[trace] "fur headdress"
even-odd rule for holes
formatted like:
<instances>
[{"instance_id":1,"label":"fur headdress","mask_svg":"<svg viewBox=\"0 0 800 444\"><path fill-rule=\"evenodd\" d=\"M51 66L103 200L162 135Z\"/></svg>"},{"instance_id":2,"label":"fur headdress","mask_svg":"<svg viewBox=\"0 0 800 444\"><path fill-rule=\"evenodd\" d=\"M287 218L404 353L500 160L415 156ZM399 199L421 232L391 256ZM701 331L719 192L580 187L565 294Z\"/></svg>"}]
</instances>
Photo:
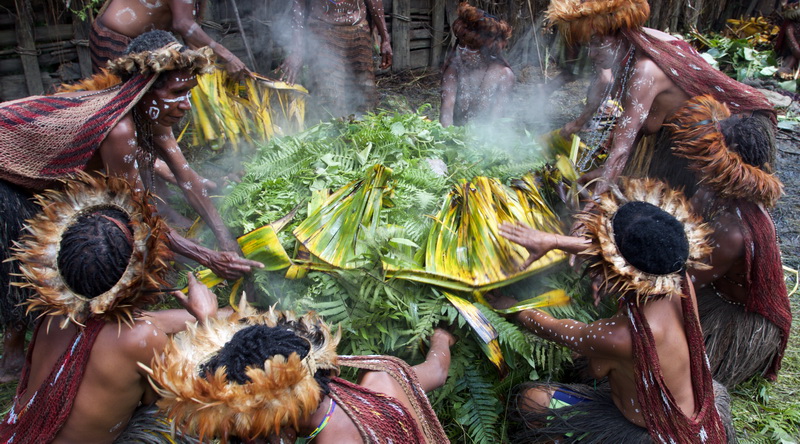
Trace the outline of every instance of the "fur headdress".
<instances>
[{"instance_id":1,"label":"fur headdress","mask_svg":"<svg viewBox=\"0 0 800 444\"><path fill-rule=\"evenodd\" d=\"M800 21L800 2L794 1L795 2L790 2L783 6L781 13L786 19L793 21Z\"/></svg>"},{"instance_id":2,"label":"fur headdress","mask_svg":"<svg viewBox=\"0 0 800 444\"><path fill-rule=\"evenodd\" d=\"M772 208L783 192L783 185L776 177L755 166L746 163L740 155L729 148L720 129L720 122L730 117L730 111L726 105L716 101L710 94L693 98L673 115L668 125L673 133L673 152L689 160L689 168L698 173L699 182L709 187L720 197L728 199L743 199L757 202Z\"/></svg>"},{"instance_id":3,"label":"fur headdress","mask_svg":"<svg viewBox=\"0 0 800 444\"><path fill-rule=\"evenodd\" d=\"M246 304L243 298L238 311L227 320L209 319L205 325L190 325L187 330L174 336L167 345L163 354L154 358L152 368L142 367L148 372L161 399L158 404L176 424L186 432L199 436L201 440L217 437L226 440L230 435L248 439L264 437L286 425L297 427L299 421L311 414L318 408L323 393L314 376L319 369L338 372L336 348L340 339L340 330L331 335L329 327L313 313L301 316L272 309L260 314ZM247 366L245 372L249 380L242 383L229 380L226 366L217 367L214 372L204 373L204 366L228 344L236 333L251 327L261 325L286 329L309 342L310 348L307 355L302 358L294 352L287 356L275 354L265 360L262 366Z\"/></svg>"},{"instance_id":4,"label":"fur headdress","mask_svg":"<svg viewBox=\"0 0 800 444\"><path fill-rule=\"evenodd\" d=\"M128 54L115 60L108 62L108 73L126 78L134 74L150 75L175 70L189 70L194 74L203 74L213 71L214 65L213 51L207 46L195 50L189 49L178 42L173 42L159 49Z\"/></svg>"},{"instance_id":5,"label":"fur headdress","mask_svg":"<svg viewBox=\"0 0 800 444\"><path fill-rule=\"evenodd\" d=\"M587 236L592 244L580 255L587 257L591 272L604 278L607 291L623 293L634 292L639 302L651 296L668 296L681 294L681 284L686 268L707 269L708 267L700 262L710 253L712 248L706 239L711 232L698 216L694 215L682 193L668 188L664 183L650 179L631 179L621 178L621 190L615 187L600 197L597 210L579 215L587 230ZM676 260L675 255L663 246L645 242L639 251L658 260L668 260L668 269L661 271L644 270L635 256L622 251L618 243L620 233L614 233L618 225L615 221L621 209L630 204L657 206L658 222L651 224L650 228L664 227L662 232L651 233L658 243L659 238L668 234L670 221L674 227L676 221L681 225L680 241L685 243L686 252ZM640 230L635 227L630 230L638 235Z\"/></svg>"},{"instance_id":6,"label":"fur headdress","mask_svg":"<svg viewBox=\"0 0 800 444\"><path fill-rule=\"evenodd\" d=\"M470 5L466 1L459 4L457 11L457 18L453 24L453 31L460 43L474 49L480 49L486 47L490 53L496 53L500 51L503 43L507 42L512 33L512 28L508 23L493 16L480 9Z\"/></svg>"},{"instance_id":7,"label":"fur headdress","mask_svg":"<svg viewBox=\"0 0 800 444\"><path fill-rule=\"evenodd\" d=\"M151 290L164 287L163 275L169 266L167 261L171 254L165 242L165 225L159 217L153 215L142 194L134 192L126 180L120 178L91 176L81 172L75 180L65 181L63 191L48 191L36 198L42 210L37 216L28 221L28 233L23 236L15 249L15 259L20 261L20 269L27 282L17 285L33 289L37 294L27 301L28 311L42 311L44 315L66 315L62 328L70 321L80 325L90 316L101 317L119 321L132 321L133 309L155 302L158 293ZM127 266L119 280L108 290L94 297L88 297L77 292L68 285L59 268L58 259L64 234L83 216L105 209L115 209L125 214L129 220L128 224L132 246L132 252Z\"/></svg>"},{"instance_id":8,"label":"fur headdress","mask_svg":"<svg viewBox=\"0 0 800 444\"><path fill-rule=\"evenodd\" d=\"M571 42L584 43L588 42L594 34L605 35L611 34L623 28L641 28L649 17L650 9L647 0L552 0L546 12L546 16L549 22L558 26L559 31Z\"/></svg>"}]
</instances>

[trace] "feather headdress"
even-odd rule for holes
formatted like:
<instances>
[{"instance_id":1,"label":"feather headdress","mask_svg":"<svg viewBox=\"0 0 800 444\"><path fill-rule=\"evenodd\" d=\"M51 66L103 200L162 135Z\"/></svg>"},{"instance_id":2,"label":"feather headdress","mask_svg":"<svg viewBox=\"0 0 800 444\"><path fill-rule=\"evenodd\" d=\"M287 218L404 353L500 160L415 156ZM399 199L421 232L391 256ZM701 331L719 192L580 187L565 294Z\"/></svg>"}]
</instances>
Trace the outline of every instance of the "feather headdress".
<instances>
[{"instance_id":1,"label":"feather headdress","mask_svg":"<svg viewBox=\"0 0 800 444\"><path fill-rule=\"evenodd\" d=\"M552 0L546 12L547 20L558 27L559 31L571 42L584 43L588 42L594 34L605 35L611 34L623 28L641 28L649 17L650 9L647 0Z\"/></svg>"},{"instance_id":2,"label":"feather headdress","mask_svg":"<svg viewBox=\"0 0 800 444\"><path fill-rule=\"evenodd\" d=\"M163 275L169 266L167 262L171 255L165 241L165 226L163 221L152 213L144 195L134 192L126 180L120 178L92 176L81 172L75 180L65 180L63 191L48 191L36 198L42 211L28 222L28 233L23 236L15 250L15 260L20 260L20 269L27 282L15 284L33 289L37 294L27 301L28 311L42 311L44 315L66 315L62 328L70 321L81 325L89 315L119 321L132 321L133 310L155 301L157 293L150 291L164 286ZM59 270L58 259L62 239L65 233L82 216L103 209L115 209L127 214L132 240L132 253L127 267L115 285L103 293L93 297L88 297L77 293L67 283Z\"/></svg>"},{"instance_id":3,"label":"feather headdress","mask_svg":"<svg viewBox=\"0 0 800 444\"><path fill-rule=\"evenodd\" d=\"M710 231L700 218L692 213L689 204L681 193L667 187L664 183L650 179L630 179L623 178L620 183L621 189L615 187L600 197L597 211L582 213L579 217L585 225L590 246L580 254L588 259L591 273L604 277L607 291L623 293L634 292L639 302L652 296L681 294L681 285L685 268L707 269L709 267L701 262L711 251L711 247L707 240ZM614 220L620 207L632 202L643 202L654 206L666 213L666 217L676 219L682 226L685 239L688 244L688 256L680 266L668 273L656 274L645 271L633 265L630 259L624 256L617 244ZM651 251L656 254L660 253L658 245L650 245Z\"/></svg>"},{"instance_id":4,"label":"feather headdress","mask_svg":"<svg viewBox=\"0 0 800 444\"><path fill-rule=\"evenodd\" d=\"M186 432L197 436L201 439L220 438L224 440L231 436L247 439L264 437L286 425L297 427L300 420L311 414L318 408L322 395L321 389L314 377L317 370L326 369L338 373L336 348L340 339L340 331L332 334L328 326L313 313L297 316L291 312L281 312L273 308L260 314L247 305L243 298L238 311L228 319L209 319L205 325L189 325L187 330L176 335L169 341L163 354L154 358L151 368L141 365L148 372L161 399L158 404L174 422ZM303 359L295 352L289 356L273 355L263 363L263 368L248 366L245 372L249 380L242 384L229 380L224 366L209 374L203 372L204 365L219 352L240 330L259 325L285 328L309 342L310 350Z\"/></svg>"},{"instance_id":5,"label":"feather headdress","mask_svg":"<svg viewBox=\"0 0 800 444\"><path fill-rule=\"evenodd\" d=\"M720 129L720 122L731 116L727 105L716 101L710 94L693 98L673 115L668 125L672 132L673 152L689 160L689 168L698 173L699 182L711 188L718 196L728 199L743 199L757 202L772 208L783 192L783 185L776 177L755 166L747 164L739 154L730 150Z\"/></svg>"},{"instance_id":6,"label":"feather headdress","mask_svg":"<svg viewBox=\"0 0 800 444\"><path fill-rule=\"evenodd\" d=\"M213 71L214 65L213 51L207 46L194 50L186 48L180 42L173 42L159 49L129 54L109 62L107 66L109 73L123 77L135 74L150 75L175 70L189 70L194 74L203 74Z\"/></svg>"}]
</instances>

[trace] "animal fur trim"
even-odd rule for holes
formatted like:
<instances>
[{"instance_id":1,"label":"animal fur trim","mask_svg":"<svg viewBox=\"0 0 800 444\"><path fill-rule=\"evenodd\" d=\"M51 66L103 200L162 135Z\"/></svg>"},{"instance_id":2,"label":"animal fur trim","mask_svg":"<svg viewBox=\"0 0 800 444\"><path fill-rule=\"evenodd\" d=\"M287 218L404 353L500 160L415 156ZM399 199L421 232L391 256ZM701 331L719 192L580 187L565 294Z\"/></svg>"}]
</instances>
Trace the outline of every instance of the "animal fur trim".
<instances>
[{"instance_id":1,"label":"animal fur trim","mask_svg":"<svg viewBox=\"0 0 800 444\"><path fill-rule=\"evenodd\" d=\"M605 35L612 34L623 28L641 28L649 17L650 9L647 0L552 0L545 14L550 24L555 24L569 42L587 43L594 34Z\"/></svg>"},{"instance_id":2,"label":"animal fur trim","mask_svg":"<svg viewBox=\"0 0 800 444\"><path fill-rule=\"evenodd\" d=\"M188 69L194 74L203 74L212 72L214 67L214 58L213 51L207 46L194 50L186 48L177 41L157 50L130 54L108 62L108 72L123 77L137 73L145 75L158 74L167 71Z\"/></svg>"},{"instance_id":3,"label":"animal fur trim","mask_svg":"<svg viewBox=\"0 0 800 444\"><path fill-rule=\"evenodd\" d=\"M787 20L796 21L800 21L800 3L795 3L789 4L783 6L781 13Z\"/></svg>"},{"instance_id":4,"label":"animal fur trim","mask_svg":"<svg viewBox=\"0 0 800 444\"><path fill-rule=\"evenodd\" d=\"M84 91L97 91L104 90L122 83L121 79L118 75L112 74L106 69L102 68L100 73L95 74L89 78L81 80L73 84L69 84L65 83L60 85L57 90L57 93Z\"/></svg>"},{"instance_id":5,"label":"animal fur trim","mask_svg":"<svg viewBox=\"0 0 800 444\"><path fill-rule=\"evenodd\" d=\"M285 425L298 426L298 422L318 409L322 391L313 376L317 369L329 369L338 374L336 348L340 339L340 330L331 335L329 327L313 313L297 317L293 312L282 312L271 308L268 312L258 313L245 302L243 296L238 312L227 319L209 319L205 325L189 325L187 330L176 335L169 341L163 354L154 358L150 368L140 364L150 375L152 385L162 398L157 404L175 424L189 434L199 436L200 440L218 438L226 442L231 435L250 440L276 433ZM201 366L216 354L239 331L253 325L281 326L308 340L312 347L304 360L294 353L288 357L274 356L266 361L263 368L247 368L246 375L252 380L244 384L228 381L223 366L207 377L201 376Z\"/></svg>"},{"instance_id":6,"label":"animal fur trim","mask_svg":"<svg viewBox=\"0 0 800 444\"><path fill-rule=\"evenodd\" d=\"M776 177L752 165L745 163L739 154L729 149L719 128L719 122L731 116L727 105L716 101L710 94L693 98L673 115L668 125L673 133L673 153L689 160L689 168L698 173L700 183L709 187L720 197L728 199L743 199L759 203L772 208L783 193L783 185Z\"/></svg>"},{"instance_id":7,"label":"animal fur trim","mask_svg":"<svg viewBox=\"0 0 800 444\"><path fill-rule=\"evenodd\" d=\"M43 315L56 316L65 314L66 318L61 325L62 329L70 322L80 325L90 316L105 318L112 321L133 322L133 309L155 302L158 293L150 291L165 287L163 276L169 266L167 261L172 255L166 244L164 221L152 214L151 208L146 204L146 196L133 191L127 181L120 178L95 176L80 172L74 180L64 180L63 191L48 191L36 197L41 212L28 222L28 234L24 235L15 249L15 259L20 261L20 271L27 281L15 284L35 290L36 296L26 302L28 312L41 311ZM133 236L133 249L129 263L120 280L109 290L95 297L91 298L78 294L67 285L58 269L58 258L62 236L76 221L80 216L101 208L115 208L127 214Z\"/></svg>"},{"instance_id":8,"label":"animal fur trim","mask_svg":"<svg viewBox=\"0 0 800 444\"><path fill-rule=\"evenodd\" d=\"M692 211L687 201L681 192L670 189L665 183L651 179L635 179L621 178L621 190L615 187L601 196L596 211L580 213L579 217L585 225L590 246L580 254L587 257L591 273L604 277L607 292L623 294L633 291L640 302L644 299L653 296L682 295L681 283L684 275L683 271L662 275L657 275L644 272L631 265L621 254L615 242L613 219L616 212L621 206L629 202L638 201L649 203L670 214L682 223L689 246L689 257L686 266L698 269L710 268L701 262L711 252L712 248L707 239L711 231Z\"/></svg>"}]
</instances>

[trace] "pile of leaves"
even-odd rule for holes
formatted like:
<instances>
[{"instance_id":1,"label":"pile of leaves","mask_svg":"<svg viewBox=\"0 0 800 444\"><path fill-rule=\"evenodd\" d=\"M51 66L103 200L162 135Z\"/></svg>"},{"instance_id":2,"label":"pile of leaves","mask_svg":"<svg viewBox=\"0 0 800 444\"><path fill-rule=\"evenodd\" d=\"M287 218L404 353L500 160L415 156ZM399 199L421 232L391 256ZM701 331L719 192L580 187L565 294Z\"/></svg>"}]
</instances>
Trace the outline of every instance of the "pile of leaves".
<instances>
[{"instance_id":1,"label":"pile of leaves","mask_svg":"<svg viewBox=\"0 0 800 444\"><path fill-rule=\"evenodd\" d=\"M435 218L453 189L479 176L491 177L506 185L545 165L545 154L534 136L523 132L516 135L482 134L464 127L443 128L423 116L425 109L411 114L378 113L366 115L362 119L325 122L293 136L273 139L259 147L241 182L232 188L221 209L228 225L243 233L275 221L294 211L294 218L278 235L284 249L295 257L304 253L292 231L311 214L308 209L320 206L314 200L362 178L378 164L392 171L390 202L380 213L382 224L359 239L357 267L312 271L297 279L288 279L285 272L257 271L253 278L259 305L278 304L279 308L299 311L314 310L343 331L340 354L391 354L416 365L424 359L426 342L435 325L454 325L460 340L454 345L448 382L430 396L438 415L453 442L496 442L505 438L506 423L504 413L511 388L523 380L557 377L570 358L569 351L524 332L485 306L476 304L484 316L494 325L507 366L513 370L506 378L484 354L484 343L474 335L440 288L416 281L388 278L382 263L392 251L422 249ZM576 299L572 305L550 309L554 314L587 321L596 315L581 298L587 285L569 270L548 270L502 290L523 300L551 288L563 288Z\"/></svg>"}]
</instances>

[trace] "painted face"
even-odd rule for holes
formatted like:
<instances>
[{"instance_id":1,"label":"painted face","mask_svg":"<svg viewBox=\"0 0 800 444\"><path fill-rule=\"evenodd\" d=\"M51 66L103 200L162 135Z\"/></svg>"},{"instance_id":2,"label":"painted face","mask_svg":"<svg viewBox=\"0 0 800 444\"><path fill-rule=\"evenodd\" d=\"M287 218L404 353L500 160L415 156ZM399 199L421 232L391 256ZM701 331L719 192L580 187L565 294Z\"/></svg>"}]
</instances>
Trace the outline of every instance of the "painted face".
<instances>
[{"instance_id":1,"label":"painted face","mask_svg":"<svg viewBox=\"0 0 800 444\"><path fill-rule=\"evenodd\" d=\"M196 78L189 70L182 70L165 73L166 79L161 87L152 89L144 94L138 106L154 122L163 126L171 126L179 122L191 107L190 99L192 88L198 84Z\"/></svg>"},{"instance_id":2,"label":"painted face","mask_svg":"<svg viewBox=\"0 0 800 444\"><path fill-rule=\"evenodd\" d=\"M601 69L611 69L614 65L615 60L620 44L619 36L593 36L589 43L589 56L597 67Z\"/></svg>"}]
</instances>

